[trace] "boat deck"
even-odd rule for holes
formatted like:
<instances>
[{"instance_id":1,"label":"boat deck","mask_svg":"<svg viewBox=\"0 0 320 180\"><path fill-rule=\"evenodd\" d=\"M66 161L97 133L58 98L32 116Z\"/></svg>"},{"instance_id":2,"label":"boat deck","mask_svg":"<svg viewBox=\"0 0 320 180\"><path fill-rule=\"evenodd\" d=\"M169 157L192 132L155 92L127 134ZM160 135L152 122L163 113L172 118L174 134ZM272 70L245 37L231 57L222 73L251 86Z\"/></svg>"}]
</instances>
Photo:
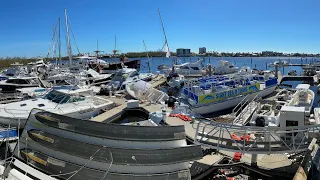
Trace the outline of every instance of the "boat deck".
<instances>
[{"instance_id":1,"label":"boat deck","mask_svg":"<svg viewBox=\"0 0 320 180\"><path fill-rule=\"evenodd\" d=\"M127 105L127 99L121 98L117 98L118 95L110 97L106 96L100 96L100 97L108 99L115 103L116 107L114 107L114 108L91 119L93 121L99 122L103 122L115 115L121 112ZM161 74L157 75L153 75L152 79L149 83L153 86L151 87L154 88L158 87L162 85L166 82L166 78L162 75ZM160 108L156 109L159 110L160 110ZM154 111L150 111L148 112L152 112ZM122 96L120 95L119 95L120 97Z\"/></svg>"},{"instance_id":2,"label":"boat deck","mask_svg":"<svg viewBox=\"0 0 320 180\"><path fill-rule=\"evenodd\" d=\"M149 83L153 86L151 87L154 88L158 87L162 85L166 82L166 77L165 79L164 75L158 74L160 75L153 75L152 79Z\"/></svg>"},{"instance_id":3,"label":"boat deck","mask_svg":"<svg viewBox=\"0 0 320 180\"><path fill-rule=\"evenodd\" d=\"M121 112L127 106L126 101L125 99L115 98L116 97L107 98L110 100L115 103L115 107L99 115L92 118L91 119L92 121L101 122L105 121L115 115ZM101 96L102 98L106 98L105 96Z\"/></svg>"}]
</instances>

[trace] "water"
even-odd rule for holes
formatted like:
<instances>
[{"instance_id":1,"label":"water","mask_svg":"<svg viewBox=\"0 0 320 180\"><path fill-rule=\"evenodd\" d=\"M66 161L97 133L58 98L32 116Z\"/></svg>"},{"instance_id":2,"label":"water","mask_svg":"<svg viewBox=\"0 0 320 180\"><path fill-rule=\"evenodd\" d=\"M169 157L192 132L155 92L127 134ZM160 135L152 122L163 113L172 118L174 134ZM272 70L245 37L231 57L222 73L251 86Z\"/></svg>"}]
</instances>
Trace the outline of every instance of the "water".
<instances>
[{"instance_id":1,"label":"water","mask_svg":"<svg viewBox=\"0 0 320 180\"><path fill-rule=\"evenodd\" d=\"M195 62L199 59L204 59L203 65L212 64L214 67L217 66L220 60L226 60L232 63L240 68L244 66L249 66L253 68L265 70L274 70L274 67L268 67L269 64L280 59L285 60L293 64L301 64L301 62L305 64L315 61L319 60L319 58L315 58L307 57L309 58L291 57L253 57L251 62L251 57L178 57L178 62L180 63L191 62ZM167 58L163 57L153 57L155 58L150 58L151 72L156 73L154 72L158 71L157 66L165 64L171 67L173 61L176 57ZM287 74L291 70L296 70L298 74L302 71L301 67L295 66L289 66L282 68L280 66L279 70L283 74ZM141 63L140 72L148 72L148 68L147 64L148 58L129 58L129 60L140 59ZM121 60L110 58L106 58L105 61L110 62L118 62ZM68 63L68 60L63 61L64 64ZM53 60L52 63L56 63Z\"/></svg>"},{"instance_id":2,"label":"water","mask_svg":"<svg viewBox=\"0 0 320 180\"><path fill-rule=\"evenodd\" d=\"M301 58L299 57L253 57L252 60L252 65L251 62L251 58L249 57L178 57L178 62L182 63L189 62L195 62L199 59L204 59L203 64L203 65L212 64L214 67L218 65L220 60L226 60L233 63L234 65L239 67L240 68L244 66L248 66L252 68L260 69L265 70L274 70L274 67L268 67L269 64L280 59L288 61L289 63L296 64L301 64ZM175 58L176 57L170 58L164 58L160 57L160 58L156 57L158 58L150 58L151 70L154 73L159 70L156 68L160 65L165 64L169 66L169 67L172 66L172 63ZM286 74L291 70L296 70L298 74L302 71L301 67L295 66L287 66L289 67L279 68L279 70L282 74ZM146 72L148 71L147 62L147 58L128 58L131 59L140 59L141 61L141 72ZM314 58L303 58L302 63L306 64L318 60ZM106 61L115 61L110 59L106 59Z\"/></svg>"}]
</instances>

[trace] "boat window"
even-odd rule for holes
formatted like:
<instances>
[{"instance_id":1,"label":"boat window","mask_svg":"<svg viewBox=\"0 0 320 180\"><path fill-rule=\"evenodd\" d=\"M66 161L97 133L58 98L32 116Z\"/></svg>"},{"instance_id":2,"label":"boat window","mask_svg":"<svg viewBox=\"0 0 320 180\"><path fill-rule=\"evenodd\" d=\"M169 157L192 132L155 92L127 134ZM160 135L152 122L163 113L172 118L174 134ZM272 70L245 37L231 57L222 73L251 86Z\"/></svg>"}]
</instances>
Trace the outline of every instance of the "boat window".
<instances>
[{"instance_id":1,"label":"boat window","mask_svg":"<svg viewBox=\"0 0 320 180\"><path fill-rule=\"evenodd\" d=\"M294 126L298 126L298 121L288 120L286 120L286 127Z\"/></svg>"},{"instance_id":2,"label":"boat window","mask_svg":"<svg viewBox=\"0 0 320 180\"><path fill-rule=\"evenodd\" d=\"M28 84L30 83L26 80L22 79L19 79L17 80L18 84Z\"/></svg>"},{"instance_id":3,"label":"boat window","mask_svg":"<svg viewBox=\"0 0 320 180\"><path fill-rule=\"evenodd\" d=\"M83 101L86 99L83 97L78 97L80 96L76 97L71 97L69 101L70 103L75 102Z\"/></svg>"},{"instance_id":4,"label":"boat window","mask_svg":"<svg viewBox=\"0 0 320 180\"><path fill-rule=\"evenodd\" d=\"M53 102L62 104L68 102L70 98L70 96L66 94L62 93L58 91L53 90L51 91L43 97L45 98L43 99L47 99Z\"/></svg>"},{"instance_id":5,"label":"boat window","mask_svg":"<svg viewBox=\"0 0 320 180\"><path fill-rule=\"evenodd\" d=\"M197 67L190 67L194 70L199 70L199 68Z\"/></svg>"},{"instance_id":6,"label":"boat window","mask_svg":"<svg viewBox=\"0 0 320 180\"><path fill-rule=\"evenodd\" d=\"M136 72L133 72L130 76L130 77L134 77L139 75L139 73L135 71Z\"/></svg>"},{"instance_id":7,"label":"boat window","mask_svg":"<svg viewBox=\"0 0 320 180\"><path fill-rule=\"evenodd\" d=\"M38 80L36 79L30 79L30 83L33 84L39 84Z\"/></svg>"},{"instance_id":8,"label":"boat window","mask_svg":"<svg viewBox=\"0 0 320 180\"><path fill-rule=\"evenodd\" d=\"M181 69L189 69L189 67L187 66L182 66Z\"/></svg>"},{"instance_id":9,"label":"boat window","mask_svg":"<svg viewBox=\"0 0 320 180\"><path fill-rule=\"evenodd\" d=\"M10 83L17 84L17 83L16 79L10 79L6 81L6 83Z\"/></svg>"},{"instance_id":10,"label":"boat window","mask_svg":"<svg viewBox=\"0 0 320 180\"><path fill-rule=\"evenodd\" d=\"M124 80L128 77L128 73L125 73L119 72L117 73L116 73L112 80L113 81L120 81Z\"/></svg>"}]
</instances>

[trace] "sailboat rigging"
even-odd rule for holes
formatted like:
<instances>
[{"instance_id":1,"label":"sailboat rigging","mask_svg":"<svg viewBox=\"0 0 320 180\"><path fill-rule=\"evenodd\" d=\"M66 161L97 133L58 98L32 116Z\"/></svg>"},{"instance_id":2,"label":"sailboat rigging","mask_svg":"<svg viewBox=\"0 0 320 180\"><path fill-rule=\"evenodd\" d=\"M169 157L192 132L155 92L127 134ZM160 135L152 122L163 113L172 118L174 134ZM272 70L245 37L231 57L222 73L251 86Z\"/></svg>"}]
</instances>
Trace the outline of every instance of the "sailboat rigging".
<instances>
[{"instance_id":1,"label":"sailboat rigging","mask_svg":"<svg viewBox=\"0 0 320 180\"><path fill-rule=\"evenodd\" d=\"M66 34L67 46L67 50L69 58L69 66L73 65L72 64L72 51L70 42L69 29L69 25L68 20L67 11L65 8L65 13L66 29Z\"/></svg>"},{"instance_id":2,"label":"sailboat rigging","mask_svg":"<svg viewBox=\"0 0 320 180\"><path fill-rule=\"evenodd\" d=\"M162 26L163 34L164 32L165 43L163 47L165 52L166 52L166 57L170 57L170 51L167 39L165 30L162 18L159 7L158 10L158 11L160 19Z\"/></svg>"},{"instance_id":3,"label":"sailboat rigging","mask_svg":"<svg viewBox=\"0 0 320 180\"><path fill-rule=\"evenodd\" d=\"M148 62L148 72L150 73L151 72L150 65L150 61L147 49L145 43L144 39L143 41L144 47L147 54Z\"/></svg>"}]
</instances>

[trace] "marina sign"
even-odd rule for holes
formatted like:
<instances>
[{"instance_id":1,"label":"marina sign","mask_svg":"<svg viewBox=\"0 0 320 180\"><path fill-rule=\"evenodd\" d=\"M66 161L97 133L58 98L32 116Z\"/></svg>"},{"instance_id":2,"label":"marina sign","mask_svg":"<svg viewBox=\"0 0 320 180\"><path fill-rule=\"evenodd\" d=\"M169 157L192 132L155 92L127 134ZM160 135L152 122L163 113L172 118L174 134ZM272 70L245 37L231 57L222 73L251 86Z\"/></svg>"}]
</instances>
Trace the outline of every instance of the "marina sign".
<instances>
[{"instance_id":1,"label":"marina sign","mask_svg":"<svg viewBox=\"0 0 320 180\"><path fill-rule=\"evenodd\" d=\"M247 86L234 89L229 90L216 93L206 94L199 96L198 103L201 104L205 104L219 101L224 100L228 98L251 93L256 92L260 90L260 83L258 83L256 84Z\"/></svg>"}]
</instances>

